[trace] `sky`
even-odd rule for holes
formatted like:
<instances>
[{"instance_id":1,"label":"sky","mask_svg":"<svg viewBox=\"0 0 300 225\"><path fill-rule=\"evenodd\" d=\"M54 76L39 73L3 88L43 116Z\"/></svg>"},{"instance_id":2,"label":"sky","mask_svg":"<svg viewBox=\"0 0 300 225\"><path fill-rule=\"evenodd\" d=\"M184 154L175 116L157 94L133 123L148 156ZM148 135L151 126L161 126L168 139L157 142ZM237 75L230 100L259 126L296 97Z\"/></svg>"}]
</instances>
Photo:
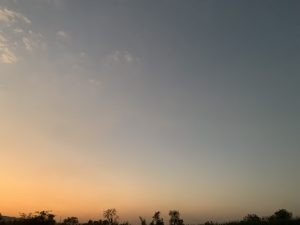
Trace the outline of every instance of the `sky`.
<instances>
[{"instance_id":1,"label":"sky","mask_svg":"<svg viewBox=\"0 0 300 225\"><path fill-rule=\"evenodd\" d=\"M57 217L76 216L81 220L100 219L104 209L116 208L121 220L138 221L138 215L149 219L159 209L167 222L168 209L177 209L186 223L199 223L207 220L222 221L241 218L249 213L267 216L284 207L300 217L300 163L300 87L300 1L257 0L199 1L89 0L0 0L0 212L4 215L16 216L38 210L51 210Z\"/></svg>"}]
</instances>

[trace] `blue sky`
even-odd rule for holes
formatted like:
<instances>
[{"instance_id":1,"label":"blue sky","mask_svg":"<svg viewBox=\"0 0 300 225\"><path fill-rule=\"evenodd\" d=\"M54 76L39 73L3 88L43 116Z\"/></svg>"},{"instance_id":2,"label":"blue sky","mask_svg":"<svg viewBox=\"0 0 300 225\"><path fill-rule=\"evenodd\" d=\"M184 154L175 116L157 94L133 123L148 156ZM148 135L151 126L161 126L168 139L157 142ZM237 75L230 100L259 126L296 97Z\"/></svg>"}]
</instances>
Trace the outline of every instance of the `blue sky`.
<instances>
[{"instance_id":1,"label":"blue sky","mask_svg":"<svg viewBox=\"0 0 300 225\"><path fill-rule=\"evenodd\" d=\"M166 215L169 209L179 209L185 221L194 223L208 219L222 220L239 218L251 212L266 216L281 208L287 208L299 216L299 193L300 183L298 174L300 113L299 69L300 4L296 1L79 1L58 0L48 1L9 1L1 0L0 5L0 121L1 176L7 178L0 196L4 201L0 209L3 214L15 214L43 209L51 209L58 215L65 216L75 214L81 219L98 218L102 210L115 206L123 217L135 220L140 214L149 217L156 210L161 210Z\"/></svg>"}]
</instances>

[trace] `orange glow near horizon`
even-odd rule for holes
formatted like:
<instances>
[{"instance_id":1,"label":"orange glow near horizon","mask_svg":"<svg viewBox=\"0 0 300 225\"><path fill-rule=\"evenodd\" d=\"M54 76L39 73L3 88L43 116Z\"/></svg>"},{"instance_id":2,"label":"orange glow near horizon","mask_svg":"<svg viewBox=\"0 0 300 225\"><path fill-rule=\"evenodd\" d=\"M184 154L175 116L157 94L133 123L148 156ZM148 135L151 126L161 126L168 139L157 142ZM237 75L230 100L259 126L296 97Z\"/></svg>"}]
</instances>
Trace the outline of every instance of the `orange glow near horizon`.
<instances>
[{"instance_id":1,"label":"orange glow near horizon","mask_svg":"<svg viewBox=\"0 0 300 225\"><path fill-rule=\"evenodd\" d=\"M1 133L2 139L0 143L1 154L0 175L2 180L0 196L1 202L1 214L17 216L21 213L27 213L44 210L50 210L57 215L57 220L69 216L76 216L83 221L90 219L101 219L103 210L110 208L116 208L122 220L137 221L138 216L144 216L150 220L154 211L161 210L166 217L169 209L179 209L182 214L189 216L188 221L196 222L205 218L226 218L232 214L232 216L242 216L254 208L256 204L249 201L249 206L242 211L235 210L239 203L232 198L239 193L227 193L219 189L217 185L207 186L203 183L201 192L190 186L178 186L174 189L172 185L162 186L158 190L156 185L150 180L139 179L124 176L121 170L117 170L112 167L107 170L95 170L94 160L90 161L82 154L74 158L67 154L61 154L63 147L56 146L33 129L32 120L30 127L28 122L9 122L2 120L2 126L6 132ZM178 199L178 191L187 188L187 192L182 192ZM220 202L227 202L226 207ZM271 207L267 204L260 207Z\"/></svg>"}]
</instances>

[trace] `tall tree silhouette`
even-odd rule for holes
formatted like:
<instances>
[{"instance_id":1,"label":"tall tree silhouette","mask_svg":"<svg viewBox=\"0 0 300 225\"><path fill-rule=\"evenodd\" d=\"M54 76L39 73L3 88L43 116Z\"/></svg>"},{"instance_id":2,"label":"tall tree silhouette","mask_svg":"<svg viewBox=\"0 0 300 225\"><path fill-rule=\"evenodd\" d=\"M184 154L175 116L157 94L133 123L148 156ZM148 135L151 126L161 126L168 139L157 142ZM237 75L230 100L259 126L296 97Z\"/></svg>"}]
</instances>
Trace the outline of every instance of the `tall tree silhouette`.
<instances>
[{"instance_id":1,"label":"tall tree silhouette","mask_svg":"<svg viewBox=\"0 0 300 225\"><path fill-rule=\"evenodd\" d=\"M158 212L155 212L153 218L152 216L152 220L150 224L151 225L164 225L163 217L162 219L160 216L160 211L156 211Z\"/></svg>"},{"instance_id":2,"label":"tall tree silhouette","mask_svg":"<svg viewBox=\"0 0 300 225\"><path fill-rule=\"evenodd\" d=\"M118 224L118 219L117 212L115 208L110 208L112 209L108 209L103 212L103 216L107 221L109 225L113 225Z\"/></svg>"},{"instance_id":3,"label":"tall tree silhouette","mask_svg":"<svg viewBox=\"0 0 300 225\"><path fill-rule=\"evenodd\" d=\"M169 221L169 225L183 225L183 221L184 220L180 219L180 215L179 211L175 210L170 210L169 213L170 218Z\"/></svg>"}]
</instances>

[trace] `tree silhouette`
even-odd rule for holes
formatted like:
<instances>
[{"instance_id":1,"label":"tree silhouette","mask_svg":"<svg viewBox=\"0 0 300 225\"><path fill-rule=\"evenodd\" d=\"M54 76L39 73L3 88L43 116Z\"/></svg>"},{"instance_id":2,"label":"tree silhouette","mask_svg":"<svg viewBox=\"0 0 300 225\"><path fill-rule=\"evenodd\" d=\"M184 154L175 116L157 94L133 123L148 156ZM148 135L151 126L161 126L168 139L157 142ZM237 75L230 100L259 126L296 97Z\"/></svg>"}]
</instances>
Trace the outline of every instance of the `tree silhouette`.
<instances>
[{"instance_id":1,"label":"tree silhouette","mask_svg":"<svg viewBox=\"0 0 300 225\"><path fill-rule=\"evenodd\" d=\"M271 216L271 218L269 219L274 220L288 220L292 219L292 213L287 211L286 209L281 209L277 211Z\"/></svg>"},{"instance_id":2,"label":"tree silhouette","mask_svg":"<svg viewBox=\"0 0 300 225\"><path fill-rule=\"evenodd\" d=\"M139 217L141 224L142 225L147 225L146 220L146 219L141 217L140 215Z\"/></svg>"},{"instance_id":3,"label":"tree silhouette","mask_svg":"<svg viewBox=\"0 0 300 225\"><path fill-rule=\"evenodd\" d=\"M26 215L26 214L23 213L19 215L21 216L20 220L21 224L39 225L53 225L57 222L54 219L55 215L50 213L49 211L38 211L34 214L30 213Z\"/></svg>"},{"instance_id":4,"label":"tree silhouette","mask_svg":"<svg viewBox=\"0 0 300 225\"><path fill-rule=\"evenodd\" d=\"M170 210L169 213L170 218L169 221L169 225L183 225L183 221L184 220L180 219L180 215L179 211L175 210Z\"/></svg>"},{"instance_id":5,"label":"tree silhouette","mask_svg":"<svg viewBox=\"0 0 300 225\"><path fill-rule=\"evenodd\" d=\"M255 214L249 214L243 218L243 221L247 222L256 223L257 223L261 221L261 218Z\"/></svg>"},{"instance_id":6,"label":"tree silhouette","mask_svg":"<svg viewBox=\"0 0 300 225\"><path fill-rule=\"evenodd\" d=\"M78 218L76 217L67 217L67 218L63 220L63 224L66 225L78 225L79 223Z\"/></svg>"},{"instance_id":7,"label":"tree silhouette","mask_svg":"<svg viewBox=\"0 0 300 225\"><path fill-rule=\"evenodd\" d=\"M115 208L111 208L113 209L108 209L103 212L103 216L107 221L109 225L118 224L118 220L117 222L118 219L117 212Z\"/></svg>"},{"instance_id":8,"label":"tree silhouette","mask_svg":"<svg viewBox=\"0 0 300 225\"><path fill-rule=\"evenodd\" d=\"M164 225L164 222L162 218L160 218L160 211L156 211L158 212L155 212L153 217L151 218L153 218L150 224L151 225Z\"/></svg>"}]
</instances>

